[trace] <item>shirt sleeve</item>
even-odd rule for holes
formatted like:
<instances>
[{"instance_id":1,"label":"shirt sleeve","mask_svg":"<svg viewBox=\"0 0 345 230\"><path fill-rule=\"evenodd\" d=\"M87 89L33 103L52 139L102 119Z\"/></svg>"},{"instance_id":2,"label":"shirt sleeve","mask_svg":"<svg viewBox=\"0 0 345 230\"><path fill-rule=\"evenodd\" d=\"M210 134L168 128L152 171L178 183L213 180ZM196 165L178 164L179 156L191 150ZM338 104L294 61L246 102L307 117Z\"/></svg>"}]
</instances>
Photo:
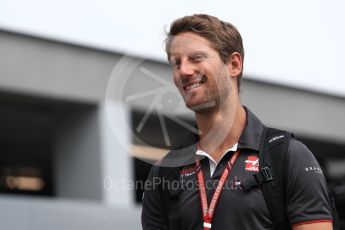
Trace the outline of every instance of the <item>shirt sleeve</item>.
<instances>
[{"instance_id":1,"label":"shirt sleeve","mask_svg":"<svg viewBox=\"0 0 345 230\"><path fill-rule=\"evenodd\" d=\"M328 191L326 181L321 168L311 151L303 144L295 139L290 139L289 150L287 158L288 169L287 176L287 212L291 224L294 225L313 222L332 221L332 217L329 198L328 197Z\"/></svg>"},{"instance_id":2,"label":"shirt sleeve","mask_svg":"<svg viewBox=\"0 0 345 230\"><path fill-rule=\"evenodd\" d=\"M144 193L143 198L143 202L142 214L141 218L143 230L168 230L167 223L167 219L163 207L160 189L161 180L159 176L158 170L158 166L153 166L150 171L149 175L145 183Z\"/></svg>"}]
</instances>

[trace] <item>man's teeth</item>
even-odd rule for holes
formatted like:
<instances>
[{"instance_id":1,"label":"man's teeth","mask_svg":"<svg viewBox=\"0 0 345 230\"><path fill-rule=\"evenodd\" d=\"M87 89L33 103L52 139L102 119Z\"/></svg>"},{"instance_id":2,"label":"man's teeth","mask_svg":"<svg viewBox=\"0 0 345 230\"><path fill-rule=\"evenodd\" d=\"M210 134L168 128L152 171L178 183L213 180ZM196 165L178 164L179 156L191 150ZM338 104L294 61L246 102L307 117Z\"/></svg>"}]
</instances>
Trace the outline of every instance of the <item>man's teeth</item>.
<instances>
[{"instance_id":1,"label":"man's teeth","mask_svg":"<svg viewBox=\"0 0 345 230\"><path fill-rule=\"evenodd\" d=\"M190 90L198 87L203 83L198 82L200 83L195 83L186 87L186 90Z\"/></svg>"}]
</instances>

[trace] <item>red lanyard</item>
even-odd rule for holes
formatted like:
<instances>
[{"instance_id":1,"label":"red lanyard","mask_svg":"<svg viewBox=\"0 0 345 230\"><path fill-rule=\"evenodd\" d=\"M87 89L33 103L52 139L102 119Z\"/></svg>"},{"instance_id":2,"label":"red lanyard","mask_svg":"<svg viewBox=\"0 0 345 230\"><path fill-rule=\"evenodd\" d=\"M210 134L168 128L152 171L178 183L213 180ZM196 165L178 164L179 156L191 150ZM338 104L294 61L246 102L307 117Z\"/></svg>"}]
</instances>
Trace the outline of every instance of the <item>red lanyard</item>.
<instances>
[{"instance_id":1,"label":"red lanyard","mask_svg":"<svg viewBox=\"0 0 345 230\"><path fill-rule=\"evenodd\" d=\"M233 165L237 158L239 154L239 151L236 151L228 162L227 166L224 170L216 189L214 193L209 208L208 205L206 191L204 180L204 178L199 159L196 160L197 175L198 179L199 187L203 217L203 224L204 230L210 230L212 226L212 222L214 211L218 202L223 187L231 170Z\"/></svg>"}]
</instances>

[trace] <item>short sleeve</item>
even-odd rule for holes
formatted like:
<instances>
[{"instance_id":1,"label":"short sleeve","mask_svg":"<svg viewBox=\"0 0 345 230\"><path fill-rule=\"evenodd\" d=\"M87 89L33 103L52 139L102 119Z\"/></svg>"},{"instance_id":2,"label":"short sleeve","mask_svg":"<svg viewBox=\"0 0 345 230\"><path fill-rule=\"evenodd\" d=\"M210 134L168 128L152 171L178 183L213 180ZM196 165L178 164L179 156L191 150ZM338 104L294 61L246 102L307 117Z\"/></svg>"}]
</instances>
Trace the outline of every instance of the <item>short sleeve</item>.
<instances>
[{"instance_id":1,"label":"short sleeve","mask_svg":"<svg viewBox=\"0 0 345 230\"><path fill-rule=\"evenodd\" d=\"M149 175L144 185L143 206L141 219L142 223L143 230L163 230L167 229L167 219L164 213L160 191L159 185L161 183L158 171L159 171L159 166L153 166L150 171Z\"/></svg>"},{"instance_id":2,"label":"short sleeve","mask_svg":"<svg viewBox=\"0 0 345 230\"><path fill-rule=\"evenodd\" d=\"M328 221L332 221L332 217L331 212L326 181L321 168L311 151L302 143L292 138L290 139L289 148L287 159L287 212L291 224L295 225L307 222Z\"/></svg>"}]
</instances>

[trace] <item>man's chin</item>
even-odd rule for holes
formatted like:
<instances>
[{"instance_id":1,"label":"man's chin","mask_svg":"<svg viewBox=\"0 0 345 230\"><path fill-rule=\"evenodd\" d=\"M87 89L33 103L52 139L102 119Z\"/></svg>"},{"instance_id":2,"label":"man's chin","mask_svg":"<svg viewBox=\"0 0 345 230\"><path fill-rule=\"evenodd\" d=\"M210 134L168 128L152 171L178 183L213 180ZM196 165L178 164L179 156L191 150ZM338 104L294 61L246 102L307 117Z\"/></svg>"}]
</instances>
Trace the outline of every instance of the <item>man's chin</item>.
<instances>
[{"instance_id":1,"label":"man's chin","mask_svg":"<svg viewBox=\"0 0 345 230\"><path fill-rule=\"evenodd\" d=\"M201 104L193 105L188 105L187 103L187 107L191 110L195 112L201 113L199 112L205 112L213 109L216 105L216 101L209 101Z\"/></svg>"}]
</instances>

